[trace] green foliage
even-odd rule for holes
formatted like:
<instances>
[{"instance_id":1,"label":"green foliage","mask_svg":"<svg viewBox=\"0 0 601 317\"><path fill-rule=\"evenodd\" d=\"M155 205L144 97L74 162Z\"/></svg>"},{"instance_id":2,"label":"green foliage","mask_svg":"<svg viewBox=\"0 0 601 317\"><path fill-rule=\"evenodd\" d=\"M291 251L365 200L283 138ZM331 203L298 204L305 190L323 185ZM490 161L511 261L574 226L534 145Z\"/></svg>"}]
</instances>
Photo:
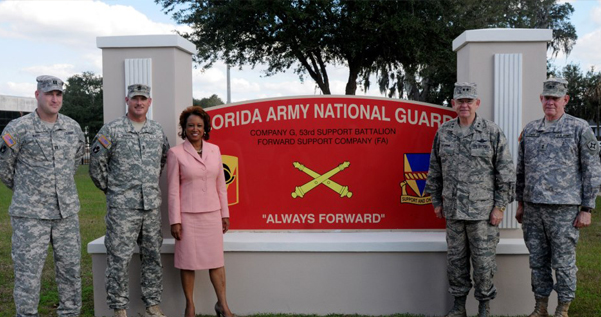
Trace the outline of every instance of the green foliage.
<instances>
[{"instance_id":1,"label":"green foliage","mask_svg":"<svg viewBox=\"0 0 601 317\"><path fill-rule=\"evenodd\" d=\"M206 109L207 108L224 104L224 102L215 94L214 93L211 97L207 98L197 99L193 99L193 105L196 106L201 106L201 107Z\"/></svg>"},{"instance_id":2,"label":"green foliage","mask_svg":"<svg viewBox=\"0 0 601 317\"><path fill-rule=\"evenodd\" d=\"M584 74L578 65L569 64L560 72L555 71L553 75L560 76L568 80L568 92L570 99L565 109L567 113L589 121L594 121L601 125L601 72L596 72L593 67Z\"/></svg>"},{"instance_id":3,"label":"green foliage","mask_svg":"<svg viewBox=\"0 0 601 317\"><path fill-rule=\"evenodd\" d=\"M178 22L192 26L192 32L181 34L197 45L198 54L194 59L208 69L216 60L223 60L230 65L248 65L267 64L266 76L291 69L302 79L308 73L324 94L331 94L326 65L342 65L348 67L349 75L345 93L355 95L359 82L366 90L370 85L370 76L375 75L381 92L391 97L395 95L415 100L439 103L451 97L456 75L456 54L451 49L453 40L465 30L494 27L521 28L552 28L554 38L549 47L555 55L559 50L569 53L577 37L574 27L568 20L574 9L569 3L560 3L555 0L513 0L501 1L479 0L400 0L394 1L372 0L154 0Z\"/></svg>"},{"instance_id":4,"label":"green foliage","mask_svg":"<svg viewBox=\"0 0 601 317\"><path fill-rule=\"evenodd\" d=\"M519 0L497 1L475 0L439 0L435 1L416 1L411 12L403 12L421 20L410 38L415 40L409 43L410 47L404 46L398 50L411 49L415 51L416 60L413 64L405 62L403 58L389 59L378 59L372 67L366 70L366 74L376 74L380 91L391 97L397 94L413 100L425 101L439 104L451 98L456 75L456 53L451 51L452 41L466 30L490 28L538 28L553 29L553 41L548 45L554 56L560 51L569 54L577 38L575 28L568 20L574 9L569 3L560 4L553 0ZM364 76L365 86L369 87L369 76Z\"/></svg>"},{"instance_id":5,"label":"green foliage","mask_svg":"<svg viewBox=\"0 0 601 317\"><path fill-rule=\"evenodd\" d=\"M587 107L585 103L585 83L586 79L583 74L579 66L571 64L565 67L559 76L565 78L568 82L568 92L570 99L566 106L565 111L570 114L582 118L587 118L591 117L590 108Z\"/></svg>"},{"instance_id":6,"label":"green foliage","mask_svg":"<svg viewBox=\"0 0 601 317\"><path fill-rule=\"evenodd\" d=\"M601 72L595 72L594 68L592 68L586 73L585 82L585 89L584 100L585 106L589 111L589 117L584 118L588 120L593 118L596 123L597 127L601 127Z\"/></svg>"},{"instance_id":7,"label":"green foliage","mask_svg":"<svg viewBox=\"0 0 601 317\"><path fill-rule=\"evenodd\" d=\"M70 117L79 123L84 132L86 127L88 127L88 135L91 140L104 124L103 119L103 81L101 76L96 76L91 72L85 72L80 75L75 75L69 78L66 83L66 88L64 92L64 99L61 113Z\"/></svg>"}]
</instances>

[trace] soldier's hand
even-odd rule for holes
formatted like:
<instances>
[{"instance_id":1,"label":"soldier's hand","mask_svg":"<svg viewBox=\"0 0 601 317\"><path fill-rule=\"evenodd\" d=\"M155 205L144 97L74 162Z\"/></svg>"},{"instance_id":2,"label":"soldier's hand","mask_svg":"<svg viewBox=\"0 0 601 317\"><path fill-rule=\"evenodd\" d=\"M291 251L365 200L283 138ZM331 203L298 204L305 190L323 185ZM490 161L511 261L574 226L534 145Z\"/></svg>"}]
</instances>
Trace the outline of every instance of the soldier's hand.
<instances>
[{"instance_id":1,"label":"soldier's hand","mask_svg":"<svg viewBox=\"0 0 601 317\"><path fill-rule=\"evenodd\" d=\"M579 228L588 227L591 223L591 213L587 212L581 211L578 215L574 222L574 226L577 228Z\"/></svg>"},{"instance_id":2,"label":"soldier's hand","mask_svg":"<svg viewBox=\"0 0 601 317\"><path fill-rule=\"evenodd\" d=\"M229 218L222 218L222 227L223 233L225 233L229 230L230 222L229 223Z\"/></svg>"},{"instance_id":3,"label":"soldier's hand","mask_svg":"<svg viewBox=\"0 0 601 317\"><path fill-rule=\"evenodd\" d=\"M181 224L175 224L171 225L171 233L173 237L177 240L180 240L181 238L181 234L182 228Z\"/></svg>"},{"instance_id":4,"label":"soldier's hand","mask_svg":"<svg viewBox=\"0 0 601 317\"><path fill-rule=\"evenodd\" d=\"M497 208L495 206L490 214L490 216L489 221L491 225L495 226L499 225L503 218L503 212Z\"/></svg>"},{"instance_id":5,"label":"soldier's hand","mask_svg":"<svg viewBox=\"0 0 601 317\"><path fill-rule=\"evenodd\" d=\"M435 207L434 210L435 214L437 218L443 218L443 207L441 206L437 206L439 207Z\"/></svg>"},{"instance_id":6,"label":"soldier's hand","mask_svg":"<svg viewBox=\"0 0 601 317\"><path fill-rule=\"evenodd\" d=\"M516 212L515 218L521 225L523 216L524 211L523 202L519 201L521 202L518 202L518 206Z\"/></svg>"}]
</instances>

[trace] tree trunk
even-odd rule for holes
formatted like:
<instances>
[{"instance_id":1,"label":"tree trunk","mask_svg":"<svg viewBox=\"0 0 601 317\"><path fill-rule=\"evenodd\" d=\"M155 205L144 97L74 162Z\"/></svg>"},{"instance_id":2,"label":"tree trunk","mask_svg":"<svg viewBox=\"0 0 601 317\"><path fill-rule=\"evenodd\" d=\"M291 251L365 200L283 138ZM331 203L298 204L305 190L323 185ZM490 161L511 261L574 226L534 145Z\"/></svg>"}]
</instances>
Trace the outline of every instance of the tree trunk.
<instances>
[{"instance_id":1,"label":"tree trunk","mask_svg":"<svg viewBox=\"0 0 601 317\"><path fill-rule=\"evenodd\" d=\"M349 60L349 75L345 90L345 95L354 95L356 94L357 86L357 80L360 68L356 63L351 63Z\"/></svg>"},{"instance_id":2,"label":"tree trunk","mask_svg":"<svg viewBox=\"0 0 601 317\"><path fill-rule=\"evenodd\" d=\"M303 66L307 71L311 77L317 84L320 89L324 95L329 95L331 94L329 85L329 81L325 64L319 53L315 54L309 51L308 55L304 55L300 50L295 50L294 53L298 60Z\"/></svg>"},{"instance_id":3,"label":"tree trunk","mask_svg":"<svg viewBox=\"0 0 601 317\"><path fill-rule=\"evenodd\" d=\"M329 85L322 82L317 82L318 86L321 90L324 95L329 95L331 94Z\"/></svg>"}]
</instances>

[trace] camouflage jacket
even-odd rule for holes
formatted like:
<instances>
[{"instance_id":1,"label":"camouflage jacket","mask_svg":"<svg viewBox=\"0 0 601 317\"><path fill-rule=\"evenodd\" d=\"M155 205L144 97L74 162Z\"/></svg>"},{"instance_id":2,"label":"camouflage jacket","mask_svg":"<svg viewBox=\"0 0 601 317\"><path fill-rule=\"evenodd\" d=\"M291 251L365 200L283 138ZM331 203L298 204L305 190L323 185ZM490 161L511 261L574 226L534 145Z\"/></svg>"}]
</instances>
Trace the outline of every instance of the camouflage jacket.
<instances>
[{"instance_id":1,"label":"camouflage jacket","mask_svg":"<svg viewBox=\"0 0 601 317\"><path fill-rule=\"evenodd\" d=\"M437 207L442 205L445 218L459 220L487 220L494 207L504 207L513 201L515 185L515 171L512 159L505 136L501 129L493 122L476 116L475 120L465 136L461 129L458 118L447 122L440 127L436 134L433 144L428 175L425 190L431 194L433 207Z\"/></svg>"},{"instance_id":2,"label":"camouflage jacket","mask_svg":"<svg viewBox=\"0 0 601 317\"><path fill-rule=\"evenodd\" d=\"M74 176L84 154L85 141L83 132L77 122L66 116L59 114L56 122L52 128L48 128L41 120L36 111L11 121L1 134L0 147L0 180L9 188L13 190L13 198L8 212L12 216L45 219L58 219L68 217L79 212L80 206Z\"/></svg>"},{"instance_id":3,"label":"camouflage jacket","mask_svg":"<svg viewBox=\"0 0 601 317\"><path fill-rule=\"evenodd\" d=\"M107 206L113 208L124 208L149 210L159 208L161 203L161 195L159 185L159 179L166 160L166 156L169 149L169 144L161 126L155 121L147 120L142 129L137 133L127 116L123 116L103 126L96 136L91 148L90 175L95 185L105 193L107 198Z\"/></svg>"},{"instance_id":4,"label":"camouflage jacket","mask_svg":"<svg viewBox=\"0 0 601 317\"><path fill-rule=\"evenodd\" d=\"M544 118L532 121L526 125L520 138L517 171L516 200L534 203L578 205L595 208L595 200L601 181L601 164L599 158L599 147L596 139L590 127L585 121L565 113L554 125L545 129Z\"/></svg>"}]
</instances>

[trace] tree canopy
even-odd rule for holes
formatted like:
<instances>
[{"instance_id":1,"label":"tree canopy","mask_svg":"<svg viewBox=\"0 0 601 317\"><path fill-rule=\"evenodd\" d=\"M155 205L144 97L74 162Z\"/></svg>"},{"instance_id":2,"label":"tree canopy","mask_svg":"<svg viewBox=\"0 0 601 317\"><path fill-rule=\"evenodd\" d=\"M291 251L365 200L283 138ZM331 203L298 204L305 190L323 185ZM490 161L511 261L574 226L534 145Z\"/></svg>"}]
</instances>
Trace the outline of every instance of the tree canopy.
<instances>
[{"instance_id":1,"label":"tree canopy","mask_svg":"<svg viewBox=\"0 0 601 317\"><path fill-rule=\"evenodd\" d=\"M97 76L92 72L85 72L80 75L75 75L67 79L66 84L66 88L64 92L63 105L60 112L70 117L79 123L84 131L88 126L88 137L93 138L103 125L103 81L101 76Z\"/></svg>"},{"instance_id":2,"label":"tree canopy","mask_svg":"<svg viewBox=\"0 0 601 317\"><path fill-rule=\"evenodd\" d=\"M324 94L331 94L327 65L342 65L348 67L349 73L345 94L353 95L361 85L365 90L371 86L370 77L374 74L382 94L436 103L440 103L451 96L456 76L456 55L452 50L452 41L465 30L494 27L523 28L553 28L553 42L548 45L554 54L560 51L569 53L577 38L574 26L568 20L574 9L569 3L559 3L555 0L511 0L501 1L479 0L405 0L401 1L369 0L154 0L179 23L190 25L193 31L182 35L197 45L198 54L194 58L206 69L219 59L233 66L267 64L266 76L292 69L303 80L308 73Z\"/></svg>"},{"instance_id":3,"label":"tree canopy","mask_svg":"<svg viewBox=\"0 0 601 317\"><path fill-rule=\"evenodd\" d=\"M596 72L594 68L589 69L585 74L578 65L570 64L564 67L562 71L555 71L551 74L555 76L560 76L564 78L568 81L568 92L570 99L565 109L567 113L586 120L596 122L597 126L601 125L601 72Z\"/></svg>"},{"instance_id":4,"label":"tree canopy","mask_svg":"<svg viewBox=\"0 0 601 317\"><path fill-rule=\"evenodd\" d=\"M208 98L197 99L193 99L193 105L196 106L200 106L203 108L207 108L215 106L224 104L224 102L215 94L214 94Z\"/></svg>"}]
</instances>

